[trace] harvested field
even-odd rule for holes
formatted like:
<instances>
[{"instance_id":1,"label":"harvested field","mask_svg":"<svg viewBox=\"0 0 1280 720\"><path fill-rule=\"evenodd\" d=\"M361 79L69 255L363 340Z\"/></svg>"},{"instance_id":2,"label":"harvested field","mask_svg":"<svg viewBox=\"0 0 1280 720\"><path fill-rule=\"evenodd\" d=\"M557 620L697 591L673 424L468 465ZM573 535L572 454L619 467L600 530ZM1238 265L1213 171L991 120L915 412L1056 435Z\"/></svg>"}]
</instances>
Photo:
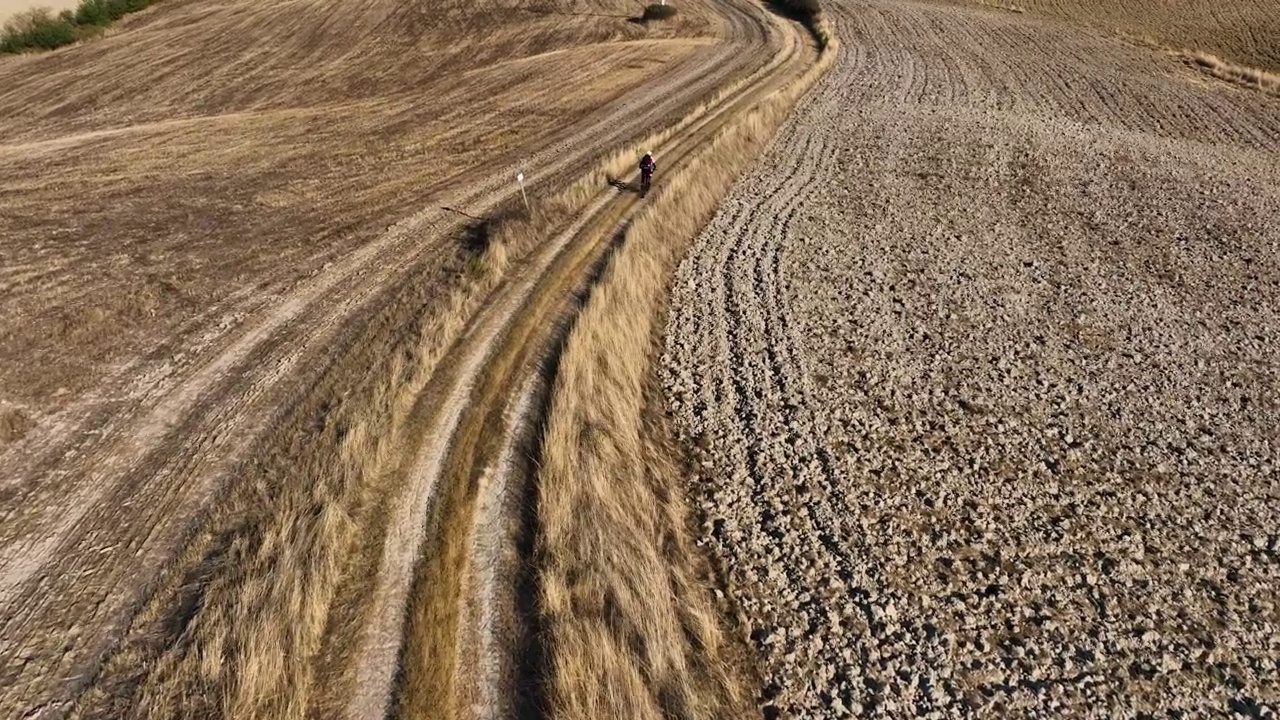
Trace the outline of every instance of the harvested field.
<instances>
[{"instance_id":1,"label":"harvested field","mask_svg":"<svg viewBox=\"0 0 1280 720\"><path fill-rule=\"evenodd\" d=\"M1280 70L1280 24L1277 20L1277 6L1270 0L1180 0L1176 2L1165 0L1016 0L992 3L982 0L973 0L979 4L1064 19L1109 33L1119 33L1140 40L1176 49L1187 48L1215 53L1239 64L1275 71Z\"/></svg>"},{"instance_id":2,"label":"harvested field","mask_svg":"<svg viewBox=\"0 0 1280 720\"><path fill-rule=\"evenodd\" d=\"M0 195L0 292L6 312L0 332L0 708L3 717L374 717L390 707L403 718L433 713L443 703L467 715L469 693L512 691L484 680L398 688L405 615L416 606L452 603L458 596L415 582L428 514L439 513L435 479L418 467L421 456L444 457L454 437L441 429L439 398L460 392L464 406L478 375L460 380L450 350L463 335L474 339L462 350L524 366L524 357L473 345L484 332L506 332L509 309L558 255L545 241L598 205L622 222L609 188L586 170L619 145L674 123L723 87L768 63L780 44L760 8L734 0L690 8L675 21L648 28L629 22L636 10L624 3L506 4L199 3L171 0L120 21L104 36L52 53L0 58ZM574 264L551 289L570 295L599 245L582 242ZM524 170L537 213L516 221L515 171ZM427 645L432 668L454 649ZM445 482L471 487L472 476L460 469ZM694 134L671 141L687 151L698 142ZM587 185L557 189L585 173ZM482 468L489 456L456 460Z\"/></svg>"},{"instance_id":3,"label":"harvested field","mask_svg":"<svg viewBox=\"0 0 1280 720\"><path fill-rule=\"evenodd\" d=\"M1177 60L1022 13L910 2L841 0L831 7L843 47L837 66L803 102L750 175L732 192L677 272L662 378L679 434L701 452L692 491L704 538L762 663L765 717L997 717L1268 716L1280 709L1280 358L1280 108L1272 98L1214 83L1186 83Z\"/></svg>"}]
</instances>

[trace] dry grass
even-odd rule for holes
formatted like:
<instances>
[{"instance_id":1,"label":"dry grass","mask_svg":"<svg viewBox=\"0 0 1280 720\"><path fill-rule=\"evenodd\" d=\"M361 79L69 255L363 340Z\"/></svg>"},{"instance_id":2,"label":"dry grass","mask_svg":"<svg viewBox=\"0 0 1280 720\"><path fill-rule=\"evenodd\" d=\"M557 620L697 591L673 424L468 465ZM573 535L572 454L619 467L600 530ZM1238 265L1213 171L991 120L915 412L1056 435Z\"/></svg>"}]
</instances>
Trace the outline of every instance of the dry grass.
<instances>
[{"instance_id":1,"label":"dry grass","mask_svg":"<svg viewBox=\"0 0 1280 720\"><path fill-rule=\"evenodd\" d=\"M1255 68L1241 66L1225 61L1210 53L1184 50L1178 55L1187 63L1217 78L1262 91L1274 95L1280 96L1280 74L1271 73Z\"/></svg>"},{"instance_id":2,"label":"dry grass","mask_svg":"<svg viewBox=\"0 0 1280 720\"><path fill-rule=\"evenodd\" d=\"M211 522L211 527L240 526L232 547L218 547L218 539L209 535L196 542L177 567L203 567L213 558L219 570L200 591L203 610L177 646L155 660L138 644L112 657L108 670L127 674L154 662L136 698L155 717L227 716L239 718L297 718L305 716L313 695L311 669L329 630L326 623L353 550L356 531L367 524L360 516L375 497L395 494L385 478L406 455L402 448L416 401L449 348L461 335L479 307L507 275L512 263L584 209L631 151L619 149L570 186L547 198L533 197L533 214L511 212L488 229L483 248L466 263L466 274L437 309L424 314L421 323L379 359L358 358L350 364L374 363L357 371L374 380L346 396L337 408L314 407L295 414L301 419L321 417L324 428L300 474L285 467L297 459L291 451L263 460L241 493L220 509L224 519ZM451 683L450 667L406 668L423 685L410 696L416 701L442 697ZM432 633L411 633L412 642L433 644L432 650L409 647L406 658L441 657L434 647L452 644L455 622L440 622ZM160 623L171 609L171 597L151 604L136 623L140 628ZM703 103L672 128L644 141L654 145L704 115L710 104ZM431 707L401 707L405 717L429 716ZM281 427L281 435L306 434L304 426ZM460 552L461 546L443 548L446 561ZM173 577L170 584L187 585L192 579ZM104 702L112 689L104 688L97 699ZM310 480L279 481L292 475Z\"/></svg>"},{"instance_id":3,"label":"dry grass","mask_svg":"<svg viewBox=\"0 0 1280 720\"><path fill-rule=\"evenodd\" d=\"M674 455L646 406L658 325L670 276L683 248L710 215L737 175L763 147L795 101L833 63L838 44L820 17L816 34L828 40L819 61L801 77L725 128L705 152L659 188L652 206L637 218L575 323L560 360L543 441L538 494L538 536L536 552L543 629L548 660L547 701L552 716L565 719L623 717L639 719L743 717L751 704L732 659L734 642L728 640L703 579L687 527L689 521Z\"/></svg>"},{"instance_id":4,"label":"dry grass","mask_svg":"<svg viewBox=\"0 0 1280 720\"><path fill-rule=\"evenodd\" d=\"M416 583L419 589L413 595L427 601L415 604L410 613L407 642L397 696L397 718L458 717L470 701L457 694L458 599L446 588L458 588L467 569L470 525L476 490L466 476L453 477L437 500L442 509L434 516L445 524L430 529L428 545ZM564 222L601 197L598 189L609 187L612 181L633 171L636 160L645 149L662 148L670 139L690 130L725 99L770 68L770 64L723 87L669 127L610 153L593 169L551 203L560 209L530 222L518 221L499 224L495 249L517 246L525 249L563 229ZM478 265L490 268L490 262L482 261Z\"/></svg>"},{"instance_id":5,"label":"dry grass","mask_svg":"<svg viewBox=\"0 0 1280 720\"><path fill-rule=\"evenodd\" d=\"M406 441L405 426L416 399L448 347L457 339L475 310L504 277L511 261L585 205L599 187L586 180L539 203L533 217L513 219L499 225L484 251L472 259L462 280L405 338L387 347L387 337L370 337L355 342L384 350L385 356L363 353L334 372L333 388L314 393L314 402L293 413L294 423L279 427L275 455L261 459L222 506L212 528L232 528L229 546L214 533L199 537L176 567L197 569L193 575L171 577L168 582L178 596L198 594L200 609L175 646L163 649L156 658L144 638L111 657L105 675L145 674L132 697L112 697L113 687L100 688L96 698L82 705L88 716L109 717L131 707L147 707L150 717L304 718L314 695L312 669L326 639L331 609L363 524L361 513L379 497L395 492L385 478ZM173 610L172 595L162 592L134 624L141 629L163 622ZM338 386L362 375L373 379L345 392ZM318 417L325 427L317 436L307 424ZM300 449L299 437L312 446Z\"/></svg>"},{"instance_id":6,"label":"dry grass","mask_svg":"<svg viewBox=\"0 0 1280 720\"><path fill-rule=\"evenodd\" d=\"M441 194L528 154L617 97L661 74L664 62L693 55L699 45L635 40L641 31L613 15L516 15L445 2L446 23L399 15L406 8L395 2L280 8L249 2L163 5L125 24L130 32L49 54L0 60L0 129L5 133L0 253L15 260L0 271L7 318L0 334L0 399L14 397L49 414L95 386L104 373L165 341L186 352L178 327L200 336L199 317L240 289L251 299L241 316L253 321L264 300L286 292ZM303 717L316 694L316 658L328 651L328 625L353 552L379 530L369 520L397 488L388 473L404 444L417 441L407 423L413 399L470 316L543 227L558 225L597 191L581 184L539 203L536 216L500 225L484 252L466 264L446 238L408 238L407 250L427 248L361 315L298 366L299 379L281 379L279 405L265 408L254 456L229 482L201 533L181 541L179 556L75 710L84 717ZM174 303L144 312L133 310L142 274L177 288ZM220 435L205 446L177 448L194 473L221 473ZM47 688L62 680L24 658L22 681ZM0 715L33 697L7 675ZM707 21L695 10L653 34L658 38ZM98 617L74 608L75 637L90 637ZM97 600L104 572L77 581L87 603ZM221 413L245 412L228 395L200 401ZM47 332L67 315L96 334ZM483 27L493 44L454 42L472 26ZM177 481L155 494L171 508L185 489ZM122 509L118 525L146 532L134 509ZM18 437L28 424L5 417L0 435ZM128 567L111 555L99 555L96 571ZM252 57L233 82L221 70ZM537 110L512 117L513 104ZM586 9L619 9L602 0ZM33 631L57 639L61 630Z\"/></svg>"},{"instance_id":7,"label":"dry grass","mask_svg":"<svg viewBox=\"0 0 1280 720\"><path fill-rule=\"evenodd\" d=\"M418 397L449 347L456 341L479 306L505 276L512 260L584 207L597 191L589 177L538 203L532 216L512 217L497 225L485 248L467 265L470 269L437 311L427 313L410 335L379 358L359 357L350 369L374 380L351 389L337 408L315 407L297 415L303 420L318 418L324 429L315 437L301 473L288 468L299 456L288 450L260 461L242 491L221 507L224 520L211 523L212 527L239 526L231 547L219 547L217 538L207 536L196 543L178 567L200 567L213 561L218 571L200 591L202 610L177 646L153 661L136 648L114 655L110 663L124 673L156 661L140 689L139 704L148 708L151 717L304 718L313 692L311 667L326 637L335 592L339 587L361 523L355 515L374 498L393 492L385 476L403 456L407 425ZM160 621L173 609L167 600L152 603L137 624L146 627ZM283 435L307 436L307 427L282 427ZM342 384L345 373L339 369L328 382Z\"/></svg>"}]
</instances>

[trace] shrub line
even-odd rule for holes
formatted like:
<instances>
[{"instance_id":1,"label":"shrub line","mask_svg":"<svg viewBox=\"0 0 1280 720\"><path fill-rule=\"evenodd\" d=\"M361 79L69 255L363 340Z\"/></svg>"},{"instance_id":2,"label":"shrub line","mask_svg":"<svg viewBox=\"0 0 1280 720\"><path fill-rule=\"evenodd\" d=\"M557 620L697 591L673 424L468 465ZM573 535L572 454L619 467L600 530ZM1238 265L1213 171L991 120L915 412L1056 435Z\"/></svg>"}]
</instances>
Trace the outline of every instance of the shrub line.
<instances>
[{"instance_id":1,"label":"shrub line","mask_svg":"<svg viewBox=\"0 0 1280 720\"><path fill-rule=\"evenodd\" d=\"M75 10L64 10L55 15L47 7L38 7L19 14L7 22L0 34L0 53L18 53L31 50L52 50L75 42L81 39L100 32L107 26L127 14L145 9L157 0L81 0Z\"/></svg>"}]
</instances>

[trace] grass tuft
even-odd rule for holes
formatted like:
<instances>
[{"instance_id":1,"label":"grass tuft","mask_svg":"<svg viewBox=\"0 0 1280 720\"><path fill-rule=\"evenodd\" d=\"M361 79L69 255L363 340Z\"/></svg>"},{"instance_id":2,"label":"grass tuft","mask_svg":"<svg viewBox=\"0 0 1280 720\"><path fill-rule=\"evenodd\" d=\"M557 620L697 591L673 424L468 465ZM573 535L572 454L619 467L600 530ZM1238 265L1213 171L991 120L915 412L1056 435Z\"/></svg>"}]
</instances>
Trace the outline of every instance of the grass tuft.
<instances>
[{"instance_id":1,"label":"grass tuft","mask_svg":"<svg viewBox=\"0 0 1280 720\"><path fill-rule=\"evenodd\" d=\"M20 439L34 426L34 422L24 413L16 407L6 407L0 404L0 447Z\"/></svg>"}]
</instances>

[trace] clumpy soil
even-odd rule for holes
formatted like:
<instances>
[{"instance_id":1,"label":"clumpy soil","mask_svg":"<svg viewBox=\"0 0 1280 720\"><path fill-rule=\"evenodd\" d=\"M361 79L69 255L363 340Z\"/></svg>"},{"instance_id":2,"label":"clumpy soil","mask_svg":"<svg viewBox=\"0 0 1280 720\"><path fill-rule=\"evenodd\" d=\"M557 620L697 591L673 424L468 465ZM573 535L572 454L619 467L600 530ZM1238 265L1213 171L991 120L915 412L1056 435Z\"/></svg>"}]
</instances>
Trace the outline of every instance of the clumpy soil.
<instances>
[{"instance_id":1,"label":"clumpy soil","mask_svg":"<svg viewBox=\"0 0 1280 720\"><path fill-rule=\"evenodd\" d=\"M834 7L844 45L840 61L699 238L676 278L663 379L678 427L703 456L690 488L703 516L704 545L719 564L764 668L760 702L766 717L1135 717L1265 716L1280 707L1280 297L1280 117L1274 100L1193 77L1163 57L1034 18L986 10L850 0Z\"/></svg>"}]
</instances>

